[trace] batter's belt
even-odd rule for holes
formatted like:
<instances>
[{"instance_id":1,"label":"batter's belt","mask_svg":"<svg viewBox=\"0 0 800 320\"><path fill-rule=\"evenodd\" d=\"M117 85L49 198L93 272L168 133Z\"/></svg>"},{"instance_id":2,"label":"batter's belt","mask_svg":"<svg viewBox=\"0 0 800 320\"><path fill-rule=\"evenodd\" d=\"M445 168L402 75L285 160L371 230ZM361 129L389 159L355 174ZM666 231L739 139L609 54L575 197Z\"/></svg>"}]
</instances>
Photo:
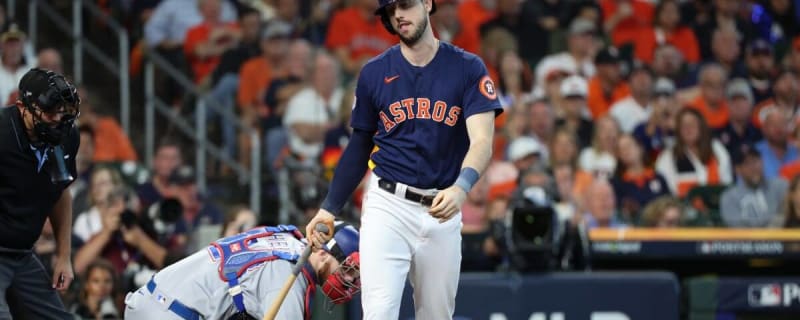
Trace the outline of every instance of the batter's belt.
<instances>
[{"instance_id":1,"label":"batter's belt","mask_svg":"<svg viewBox=\"0 0 800 320\"><path fill-rule=\"evenodd\" d=\"M398 195L397 190L399 183L385 179L386 178L378 178L378 187L388 192L396 195L401 196L408 200L422 205L427 207L431 207L435 195L428 195L420 193L414 191L409 187L405 187L405 195Z\"/></svg>"}]
</instances>

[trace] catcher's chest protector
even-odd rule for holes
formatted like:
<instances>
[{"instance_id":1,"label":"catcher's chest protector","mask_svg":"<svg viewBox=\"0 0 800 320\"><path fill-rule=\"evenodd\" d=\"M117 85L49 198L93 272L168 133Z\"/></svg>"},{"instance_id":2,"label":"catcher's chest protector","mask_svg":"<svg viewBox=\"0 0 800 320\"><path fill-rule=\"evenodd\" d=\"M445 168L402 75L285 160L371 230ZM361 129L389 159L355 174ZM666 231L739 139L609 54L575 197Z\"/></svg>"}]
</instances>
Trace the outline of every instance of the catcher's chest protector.
<instances>
[{"instance_id":1,"label":"catcher's chest protector","mask_svg":"<svg viewBox=\"0 0 800 320\"><path fill-rule=\"evenodd\" d=\"M276 227L260 227L249 230L243 233L228 237L212 242L208 249L209 254L214 261L219 263L218 271L221 280L227 282L229 286L229 293L232 297L237 310L241 312L246 312L243 300L241 287L239 285L238 280L245 272L266 262L278 259L286 260L295 263L299 258L303 247L292 241L290 237L300 240L304 238L295 226L280 225ZM313 296L316 286L311 276L304 270L303 274L309 282L306 297ZM310 314L307 301L306 315Z\"/></svg>"}]
</instances>

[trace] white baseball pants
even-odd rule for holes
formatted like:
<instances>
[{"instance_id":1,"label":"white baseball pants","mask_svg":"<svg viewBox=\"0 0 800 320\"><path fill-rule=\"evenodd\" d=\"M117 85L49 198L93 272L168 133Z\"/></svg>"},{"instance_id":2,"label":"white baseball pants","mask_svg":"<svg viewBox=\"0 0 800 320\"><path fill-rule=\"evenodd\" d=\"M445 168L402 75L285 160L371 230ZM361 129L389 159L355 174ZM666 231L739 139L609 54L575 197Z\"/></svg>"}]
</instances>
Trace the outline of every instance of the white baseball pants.
<instances>
[{"instance_id":1,"label":"white baseball pants","mask_svg":"<svg viewBox=\"0 0 800 320\"><path fill-rule=\"evenodd\" d=\"M461 212L442 224L428 213L429 207L404 199L407 186L398 183L394 195L379 188L376 175L371 174L369 185L363 201L360 234L360 245L363 319L370 320L398 319L403 290L408 276L414 291L415 316L417 320L435 320L452 319L461 264ZM431 194L434 190L416 190Z\"/></svg>"}]
</instances>

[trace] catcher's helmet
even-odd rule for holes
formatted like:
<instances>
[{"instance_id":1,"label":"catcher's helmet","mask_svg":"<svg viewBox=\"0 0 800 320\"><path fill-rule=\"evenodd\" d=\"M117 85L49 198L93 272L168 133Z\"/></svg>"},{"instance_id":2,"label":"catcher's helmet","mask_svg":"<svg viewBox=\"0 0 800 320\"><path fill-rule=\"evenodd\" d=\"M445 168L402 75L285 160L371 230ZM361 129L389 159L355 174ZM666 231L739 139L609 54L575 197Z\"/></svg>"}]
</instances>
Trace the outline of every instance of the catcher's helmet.
<instances>
[{"instance_id":1,"label":"catcher's helmet","mask_svg":"<svg viewBox=\"0 0 800 320\"><path fill-rule=\"evenodd\" d=\"M396 34L396 32L393 28L390 21L388 16L385 11L386 7L391 4L403 0L378 0L379 4L379 8L375 11L375 15L381 16L381 21L388 32L392 34ZM432 16L436 11L436 5L435 0L431 0L431 9L430 13ZM412 1L420 1L418 0L409 0Z\"/></svg>"},{"instance_id":2,"label":"catcher's helmet","mask_svg":"<svg viewBox=\"0 0 800 320\"><path fill-rule=\"evenodd\" d=\"M334 228L334 236L325 245L323 249L332 255L341 263L349 256L355 252L359 252L359 232L355 227L348 223L336 221Z\"/></svg>"}]
</instances>

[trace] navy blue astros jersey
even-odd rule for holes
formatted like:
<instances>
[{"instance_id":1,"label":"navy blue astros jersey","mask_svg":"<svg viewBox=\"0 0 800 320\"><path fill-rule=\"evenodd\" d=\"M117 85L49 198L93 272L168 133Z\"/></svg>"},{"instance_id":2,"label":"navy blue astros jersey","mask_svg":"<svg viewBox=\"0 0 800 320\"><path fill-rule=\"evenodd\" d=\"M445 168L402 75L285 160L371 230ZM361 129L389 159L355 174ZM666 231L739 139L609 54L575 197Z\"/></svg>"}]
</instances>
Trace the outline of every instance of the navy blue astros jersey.
<instances>
[{"instance_id":1,"label":"navy blue astros jersey","mask_svg":"<svg viewBox=\"0 0 800 320\"><path fill-rule=\"evenodd\" d=\"M475 55L442 41L433 59L424 67L412 66L402 55L398 44L368 62L363 68L358 79L351 120L351 127L374 133L375 148L371 154L369 165L378 176L417 187L442 189L451 186L458 176L463 159L469 147L469 141L465 119L473 115L494 110L496 116L502 112L496 90L483 62Z\"/></svg>"}]
</instances>

